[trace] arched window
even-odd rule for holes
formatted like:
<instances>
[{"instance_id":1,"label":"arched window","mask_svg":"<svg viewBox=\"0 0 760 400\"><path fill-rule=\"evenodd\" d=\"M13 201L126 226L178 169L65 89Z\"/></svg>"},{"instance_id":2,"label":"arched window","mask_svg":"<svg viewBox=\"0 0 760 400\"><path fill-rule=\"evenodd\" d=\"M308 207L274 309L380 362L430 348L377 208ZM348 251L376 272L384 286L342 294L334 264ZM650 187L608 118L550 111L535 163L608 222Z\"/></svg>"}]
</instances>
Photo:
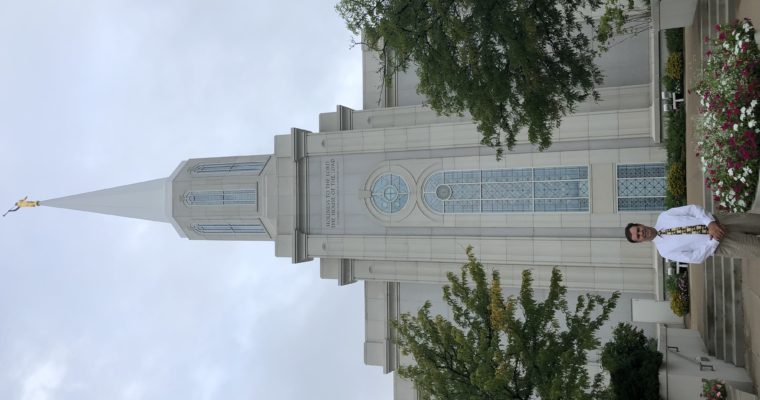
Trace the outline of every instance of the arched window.
<instances>
[{"instance_id":1,"label":"arched window","mask_svg":"<svg viewBox=\"0 0 760 400\"><path fill-rule=\"evenodd\" d=\"M213 191L195 191L187 192L184 197L185 204L189 206L204 206L227 205L257 205L257 190L255 189L237 190Z\"/></svg>"},{"instance_id":2,"label":"arched window","mask_svg":"<svg viewBox=\"0 0 760 400\"><path fill-rule=\"evenodd\" d=\"M589 183L587 166L568 167L529 168L509 169L440 171L429 176L423 187L423 201L432 210L439 213L501 213L524 212L589 212Z\"/></svg>"},{"instance_id":3,"label":"arched window","mask_svg":"<svg viewBox=\"0 0 760 400\"><path fill-rule=\"evenodd\" d=\"M229 163L212 163L195 165L190 171L193 174L222 174L238 172L254 172L259 173L267 163L263 161L255 161L253 162Z\"/></svg>"},{"instance_id":4,"label":"arched window","mask_svg":"<svg viewBox=\"0 0 760 400\"><path fill-rule=\"evenodd\" d=\"M630 164L617 166L617 205L618 211L657 211L665 209L665 191L666 184L664 163L654 163L650 164Z\"/></svg>"},{"instance_id":5,"label":"arched window","mask_svg":"<svg viewBox=\"0 0 760 400\"><path fill-rule=\"evenodd\" d=\"M266 230L261 224L192 224L191 228L198 233L203 234L267 234Z\"/></svg>"}]
</instances>

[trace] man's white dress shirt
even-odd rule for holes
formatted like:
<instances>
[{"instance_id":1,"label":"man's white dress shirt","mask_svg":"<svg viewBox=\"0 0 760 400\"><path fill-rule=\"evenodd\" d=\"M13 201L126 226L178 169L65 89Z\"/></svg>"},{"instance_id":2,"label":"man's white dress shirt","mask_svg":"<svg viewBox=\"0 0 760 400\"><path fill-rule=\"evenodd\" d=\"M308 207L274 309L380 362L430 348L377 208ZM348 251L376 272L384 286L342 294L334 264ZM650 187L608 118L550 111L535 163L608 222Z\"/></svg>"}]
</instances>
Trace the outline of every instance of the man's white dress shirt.
<instances>
[{"instance_id":1,"label":"man's white dress shirt","mask_svg":"<svg viewBox=\"0 0 760 400\"><path fill-rule=\"evenodd\" d=\"M689 263L701 263L715 252L719 244L717 240L710 239L709 234L686 234L672 235L658 235L652 240L661 256L674 261ZM688 205L682 207L672 208L660 214L654 229L658 230L697 225L708 225L715 220L712 215L701 207L694 205Z\"/></svg>"}]
</instances>

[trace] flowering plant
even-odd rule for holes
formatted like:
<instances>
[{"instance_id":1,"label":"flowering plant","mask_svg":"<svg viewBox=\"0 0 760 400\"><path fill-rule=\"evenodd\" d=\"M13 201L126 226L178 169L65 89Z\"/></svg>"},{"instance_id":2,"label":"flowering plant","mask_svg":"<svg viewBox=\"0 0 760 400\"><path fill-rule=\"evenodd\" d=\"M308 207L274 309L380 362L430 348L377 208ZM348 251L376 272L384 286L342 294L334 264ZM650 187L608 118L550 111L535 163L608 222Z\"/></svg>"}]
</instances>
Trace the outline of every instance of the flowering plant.
<instances>
[{"instance_id":1,"label":"flowering plant","mask_svg":"<svg viewBox=\"0 0 760 400\"><path fill-rule=\"evenodd\" d=\"M670 275L666 282L666 286L670 300L671 310L678 316L684 316L689 312L690 308L688 277L688 273L684 273L677 275Z\"/></svg>"},{"instance_id":2,"label":"flowering plant","mask_svg":"<svg viewBox=\"0 0 760 400\"><path fill-rule=\"evenodd\" d=\"M727 393L725 384L723 381L711 379L712 380L703 380L703 395L706 399L711 400L721 400L727 398Z\"/></svg>"},{"instance_id":3,"label":"flowering plant","mask_svg":"<svg viewBox=\"0 0 760 400\"><path fill-rule=\"evenodd\" d=\"M707 60L702 79L696 86L696 92L700 98L700 116L697 128L699 135L697 146L702 163L706 186L714 191L714 200L719 203L719 209L735 212L743 212L749 209L757 187L759 158L758 143L760 107L757 107L760 96L760 52L754 38L755 30L749 18L731 24L717 25L718 37L711 41L706 37L704 41L712 43L713 50L706 52Z\"/></svg>"}]
</instances>

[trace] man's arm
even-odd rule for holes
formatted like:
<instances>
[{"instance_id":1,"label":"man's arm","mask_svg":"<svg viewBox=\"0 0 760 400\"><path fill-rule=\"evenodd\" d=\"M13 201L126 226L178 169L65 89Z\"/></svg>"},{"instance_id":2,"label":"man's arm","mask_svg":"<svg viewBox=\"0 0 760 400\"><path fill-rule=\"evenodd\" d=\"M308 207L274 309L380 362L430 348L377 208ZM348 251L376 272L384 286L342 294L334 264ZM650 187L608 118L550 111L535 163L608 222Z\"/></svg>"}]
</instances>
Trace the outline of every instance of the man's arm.
<instances>
[{"instance_id":1,"label":"man's arm","mask_svg":"<svg viewBox=\"0 0 760 400\"><path fill-rule=\"evenodd\" d=\"M707 212L701 206L693 205L688 205L680 207L672 208L664 212L667 214L674 216L689 216L694 218L700 221L700 223L709 226L711 222L714 222L715 220L711 213Z\"/></svg>"},{"instance_id":2,"label":"man's arm","mask_svg":"<svg viewBox=\"0 0 760 400\"><path fill-rule=\"evenodd\" d=\"M670 260L674 261L687 263L692 264L699 264L704 262L706 258L710 256L706 247L701 249L683 250L664 252L660 252L661 256Z\"/></svg>"}]
</instances>

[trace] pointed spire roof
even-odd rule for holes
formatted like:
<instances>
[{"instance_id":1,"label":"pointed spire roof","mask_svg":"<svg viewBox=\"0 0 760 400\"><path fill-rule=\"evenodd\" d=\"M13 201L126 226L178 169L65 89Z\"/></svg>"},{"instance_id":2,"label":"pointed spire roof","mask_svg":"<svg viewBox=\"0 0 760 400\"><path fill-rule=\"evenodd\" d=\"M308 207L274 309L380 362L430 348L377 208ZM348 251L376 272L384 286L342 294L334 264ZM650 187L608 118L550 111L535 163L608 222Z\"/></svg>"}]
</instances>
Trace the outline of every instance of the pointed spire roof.
<instances>
[{"instance_id":1,"label":"pointed spire roof","mask_svg":"<svg viewBox=\"0 0 760 400\"><path fill-rule=\"evenodd\" d=\"M163 178L154 180L100 190L42 201L39 205L44 206L69 209L163 222L174 223L171 214L171 178Z\"/></svg>"}]
</instances>

